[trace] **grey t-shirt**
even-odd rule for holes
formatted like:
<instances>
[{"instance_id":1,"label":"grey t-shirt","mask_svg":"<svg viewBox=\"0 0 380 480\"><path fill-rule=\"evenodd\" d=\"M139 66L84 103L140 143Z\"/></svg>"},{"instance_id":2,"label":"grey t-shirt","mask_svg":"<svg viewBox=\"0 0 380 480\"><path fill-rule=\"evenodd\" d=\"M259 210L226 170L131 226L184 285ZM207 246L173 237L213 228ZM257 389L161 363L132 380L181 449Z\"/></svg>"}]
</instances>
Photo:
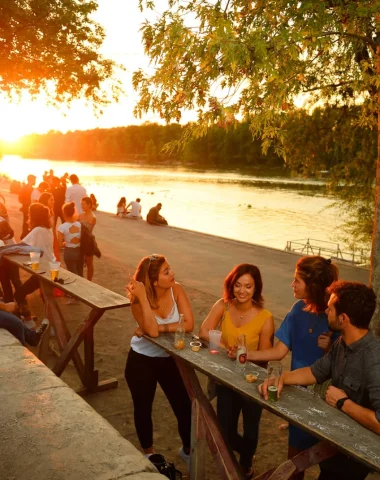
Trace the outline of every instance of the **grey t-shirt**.
<instances>
[{"instance_id":1,"label":"grey t-shirt","mask_svg":"<svg viewBox=\"0 0 380 480\"><path fill-rule=\"evenodd\" d=\"M331 378L332 380L331 385L343 390L352 401L361 406L374 411L377 419L380 423L380 342L370 330L368 333L359 340L347 346L342 338L337 339L328 354L316 361L311 367L312 372L319 384Z\"/></svg>"}]
</instances>

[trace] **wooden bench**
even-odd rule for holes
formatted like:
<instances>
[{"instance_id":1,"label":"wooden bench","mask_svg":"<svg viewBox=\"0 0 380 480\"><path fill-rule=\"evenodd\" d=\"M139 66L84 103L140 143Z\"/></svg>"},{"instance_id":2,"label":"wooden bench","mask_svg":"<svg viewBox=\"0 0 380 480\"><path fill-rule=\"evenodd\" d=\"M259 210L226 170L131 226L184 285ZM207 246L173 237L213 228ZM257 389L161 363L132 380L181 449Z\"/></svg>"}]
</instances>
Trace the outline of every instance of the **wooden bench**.
<instances>
[{"instance_id":1,"label":"wooden bench","mask_svg":"<svg viewBox=\"0 0 380 480\"><path fill-rule=\"evenodd\" d=\"M30 268L28 255L6 255L3 260L20 268L37 277L39 281L45 305L46 315L54 329L60 354L52 370L57 376L61 376L70 360L72 360L82 383L85 388L78 393L93 392L117 387L118 381L113 378L99 382L98 373L94 366L94 328L96 324L107 310L126 307L130 305L130 301L126 298L99 285L76 275L62 268L60 270L60 278L64 279L64 284L52 282L50 272L49 263L41 257L39 269L35 272ZM75 332L71 336L64 317L53 293L55 287L92 308L89 314L77 327ZM43 359L46 355L47 344L42 344L39 357ZM78 347L83 341L84 347L84 362L78 351Z\"/></svg>"},{"instance_id":2,"label":"wooden bench","mask_svg":"<svg viewBox=\"0 0 380 480\"><path fill-rule=\"evenodd\" d=\"M205 479L204 460L204 452L207 444L214 457L221 479L243 479L234 455L225 444L214 409L204 394L198 380L195 369L256 402L266 409L308 432L321 440L318 444L276 467L256 477L255 480L288 480L293 473L302 472L306 469L340 452L347 454L376 472L380 472L380 437L359 424L339 410L331 407L323 400L309 391L300 387L286 386L277 402L267 402L259 395L257 387L266 377L266 370L249 362L246 368L246 373L253 371L259 372L258 383L247 383L242 373L237 370L234 364L223 350L217 355L211 355L206 348L201 348L199 352L193 352L190 347L191 335L186 333L185 348L179 351L173 348L174 334L167 333L155 338L144 337L161 347L174 357L192 402L192 420L190 470L190 479Z\"/></svg>"}]
</instances>

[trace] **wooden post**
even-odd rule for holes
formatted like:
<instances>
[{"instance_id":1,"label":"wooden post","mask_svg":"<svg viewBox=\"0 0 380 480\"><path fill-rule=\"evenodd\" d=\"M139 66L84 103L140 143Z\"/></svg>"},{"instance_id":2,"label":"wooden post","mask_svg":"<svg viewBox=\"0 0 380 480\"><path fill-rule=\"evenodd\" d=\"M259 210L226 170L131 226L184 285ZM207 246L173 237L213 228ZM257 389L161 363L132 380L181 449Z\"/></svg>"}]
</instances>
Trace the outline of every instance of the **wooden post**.
<instances>
[{"instance_id":1,"label":"wooden post","mask_svg":"<svg viewBox=\"0 0 380 480\"><path fill-rule=\"evenodd\" d=\"M192 398L192 413L191 436L190 474L190 480L201 480L205 478L205 457L207 441L204 421L200 405L196 398Z\"/></svg>"},{"instance_id":2,"label":"wooden post","mask_svg":"<svg viewBox=\"0 0 380 480\"><path fill-rule=\"evenodd\" d=\"M196 374L193 368L188 366L177 357L174 357L191 400L196 400L199 405L200 412L203 418L204 426L206 433L206 439L210 450L215 460L221 480L243 480L244 476L241 471L234 455L227 446L221 433L215 411L204 394ZM203 480L204 477L191 477L191 480ZM198 464L197 469L201 470L202 467ZM195 464L198 461L194 460Z\"/></svg>"}]
</instances>

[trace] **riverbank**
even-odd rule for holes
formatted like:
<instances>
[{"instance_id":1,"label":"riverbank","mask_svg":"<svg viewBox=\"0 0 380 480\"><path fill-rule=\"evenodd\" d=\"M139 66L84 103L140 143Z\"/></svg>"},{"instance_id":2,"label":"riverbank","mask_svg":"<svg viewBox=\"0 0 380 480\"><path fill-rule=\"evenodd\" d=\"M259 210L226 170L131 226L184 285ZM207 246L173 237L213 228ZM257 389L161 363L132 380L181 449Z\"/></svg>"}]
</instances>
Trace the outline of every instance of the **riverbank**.
<instances>
[{"instance_id":1,"label":"riverbank","mask_svg":"<svg viewBox=\"0 0 380 480\"><path fill-rule=\"evenodd\" d=\"M266 307L275 314L277 326L294 301L290 286L293 276L295 263L299 257L295 254L175 228L154 227L143 221L122 220L111 214L98 212L95 232L102 255L101 260L95 259L95 282L122 294L129 275L133 273L140 258L151 253L164 253L176 272L177 280L183 284L190 298L196 322L195 332L212 306L221 294L223 279L230 269L238 263L245 262L255 263L262 269ZM132 400L124 378L124 369L131 336L135 328L135 322L129 309L108 311L95 328L95 363L101 379L112 377L119 378L119 388L84 397L86 401L124 436L139 448L137 437L134 429ZM156 449L185 472L185 466L177 454L180 443L176 428L176 420L160 388L158 388L153 411ZM287 446L287 432L277 429L283 421L265 411L262 418L259 443L256 458L257 473L263 472L286 458ZM21 215L16 196L0 190L6 199L11 221L18 239L21 229ZM88 309L82 305L61 305L71 331L81 322ZM368 270L342 265L340 269L342 278L368 282ZM61 378L72 388L78 387L76 369L70 364ZM37 292L29 301L36 314L43 317L43 306ZM207 459L207 480L217 480L218 476L210 454ZM306 476L306 480L316 479L318 469L311 469ZM200 379L205 386L205 377ZM289 358L284 364L288 366Z\"/></svg>"}]
</instances>

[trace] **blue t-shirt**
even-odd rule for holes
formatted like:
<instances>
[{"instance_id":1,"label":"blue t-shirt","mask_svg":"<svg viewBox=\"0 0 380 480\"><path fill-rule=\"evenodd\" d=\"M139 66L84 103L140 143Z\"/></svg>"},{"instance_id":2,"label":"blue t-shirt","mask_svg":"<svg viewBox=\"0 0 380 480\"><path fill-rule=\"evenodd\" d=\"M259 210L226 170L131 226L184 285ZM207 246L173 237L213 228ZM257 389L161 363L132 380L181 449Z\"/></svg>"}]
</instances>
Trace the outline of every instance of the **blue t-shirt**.
<instances>
[{"instance_id":1,"label":"blue t-shirt","mask_svg":"<svg viewBox=\"0 0 380 480\"><path fill-rule=\"evenodd\" d=\"M291 370L311 366L313 363L324 355L324 351L318 347L318 336L329 331L328 324L327 315L324 313L317 314L304 311L305 303L302 299L294 304L294 305L283 321L280 327L275 334L277 338L287 346L292 353ZM338 336L335 332L331 339L332 343ZM311 328L312 333L308 332Z\"/></svg>"},{"instance_id":2,"label":"blue t-shirt","mask_svg":"<svg viewBox=\"0 0 380 480\"><path fill-rule=\"evenodd\" d=\"M324 313L317 314L304 311L305 303L303 300L298 300L293 306L291 310L286 316L276 333L276 337L287 346L292 353L291 370L311 366L313 363L324 355L324 351L318 347L318 337L322 334L329 331L328 324L327 315ZM292 425L289 425L289 444L295 448L300 450L309 448L318 442L319 440L308 433ZM340 334L334 333L330 339L333 343ZM308 332L311 328L312 332Z\"/></svg>"}]
</instances>

